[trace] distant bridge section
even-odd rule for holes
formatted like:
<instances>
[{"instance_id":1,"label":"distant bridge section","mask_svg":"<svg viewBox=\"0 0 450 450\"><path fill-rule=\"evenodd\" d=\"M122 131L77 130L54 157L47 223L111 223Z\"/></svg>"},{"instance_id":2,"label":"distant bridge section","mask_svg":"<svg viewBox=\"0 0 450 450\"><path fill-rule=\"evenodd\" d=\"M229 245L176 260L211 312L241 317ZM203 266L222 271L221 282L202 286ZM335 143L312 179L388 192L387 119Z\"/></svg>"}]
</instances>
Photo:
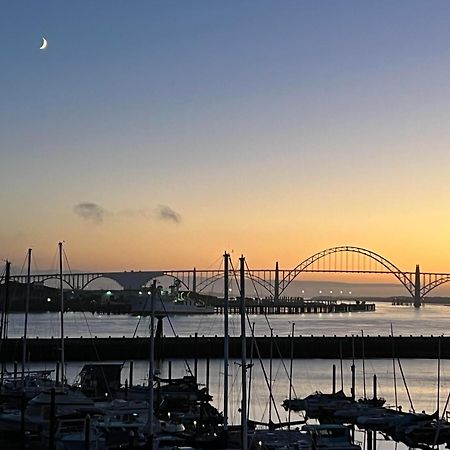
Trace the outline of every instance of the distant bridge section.
<instances>
[{"instance_id":1,"label":"distant bridge section","mask_svg":"<svg viewBox=\"0 0 450 450\"><path fill-rule=\"evenodd\" d=\"M320 251L305 259L292 269L280 269L277 262L274 269L251 269L247 267L245 274L247 280L261 288L264 295L272 297L276 302L293 281L303 273L343 273L378 274L391 274L402 284L414 300L414 305L419 308L425 295L437 287L450 281L450 273L432 272L422 273L418 264L413 272L403 271L390 261L376 252L364 248L353 246L337 246ZM128 271L120 272L68 273L63 274L63 281L70 288L74 290L82 290L89 286L93 281L101 278L112 279L125 289L139 289L147 285L155 278L166 276L171 277L178 281L184 288L193 292L204 292L209 286L223 279L225 273L221 268L217 269L199 270L195 268L191 270ZM31 281L41 283L51 279L59 279L59 273L37 274L31 276ZM27 279L26 275L15 275L10 278L19 282L26 283ZM237 272L231 267L228 277L237 281Z\"/></svg>"},{"instance_id":2,"label":"distant bridge section","mask_svg":"<svg viewBox=\"0 0 450 450\"><path fill-rule=\"evenodd\" d=\"M74 290L82 290L95 280L102 278L110 279L118 283L123 289L138 289L149 283L152 279L160 277L164 275L164 272L160 271L127 271L123 272L107 272L85 273L64 273L62 279L66 286ZM50 274L37 274L31 276L31 283L43 283L48 280L55 279L59 280L61 274L57 273ZM13 275L10 280L22 283L27 283L27 275Z\"/></svg>"}]
</instances>

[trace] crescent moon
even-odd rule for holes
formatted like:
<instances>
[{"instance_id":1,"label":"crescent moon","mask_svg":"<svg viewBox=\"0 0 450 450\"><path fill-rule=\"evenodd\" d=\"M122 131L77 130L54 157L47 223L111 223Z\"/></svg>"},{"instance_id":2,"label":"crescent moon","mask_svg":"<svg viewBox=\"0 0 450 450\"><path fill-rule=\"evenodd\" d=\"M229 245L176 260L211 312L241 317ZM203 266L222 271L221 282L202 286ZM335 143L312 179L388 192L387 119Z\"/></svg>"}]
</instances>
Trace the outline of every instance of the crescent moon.
<instances>
[{"instance_id":1,"label":"crescent moon","mask_svg":"<svg viewBox=\"0 0 450 450\"><path fill-rule=\"evenodd\" d=\"M47 48L48 44L48 43L45 37L42 37L42 43L39 49L41 50L45 50Z\"/></svg>"}]
</instances>

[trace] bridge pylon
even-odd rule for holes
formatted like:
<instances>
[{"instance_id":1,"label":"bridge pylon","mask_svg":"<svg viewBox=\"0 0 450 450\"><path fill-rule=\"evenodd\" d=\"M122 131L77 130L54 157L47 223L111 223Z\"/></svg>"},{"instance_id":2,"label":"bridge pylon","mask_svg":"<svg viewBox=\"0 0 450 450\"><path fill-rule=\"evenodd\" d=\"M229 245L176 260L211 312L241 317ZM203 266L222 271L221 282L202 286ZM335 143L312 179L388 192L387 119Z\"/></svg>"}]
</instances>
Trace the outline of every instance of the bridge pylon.
<instances>
[{"instance_id":1,"label":"bridge pylon","mask_svg":"<svg viewBox=\"0 0 450 450\"><path fill-rule=\"evenodd\" d=\"M196 269L194 266L193 271L192 289L193 294L196 294L197 292L197 280L196 273Z\"/></svg>"},{"instance_id":2,"label":"bridge pylon","mask_svg":"<svg viewBox=\"0 0 450 450\"><path fill-rule=\"evenodd\" d=\"M280 281L279 278L279 265L278 261L276 262L275 271L274 292L274 301L277 301L279 298Z\"/></svg>"},{"instance_id":3,"label":"bridge pylon","mask_svg":"<svg viewBox=\"0 0 450 450\"><path fill-rule=\"evenodd\" d=\"M416 308L420 308L421 306L422 301L421 294L420 271L419 264L418 265L417 263L415 272L414 293L414 307Z\"/></svg>"}]
</instances>

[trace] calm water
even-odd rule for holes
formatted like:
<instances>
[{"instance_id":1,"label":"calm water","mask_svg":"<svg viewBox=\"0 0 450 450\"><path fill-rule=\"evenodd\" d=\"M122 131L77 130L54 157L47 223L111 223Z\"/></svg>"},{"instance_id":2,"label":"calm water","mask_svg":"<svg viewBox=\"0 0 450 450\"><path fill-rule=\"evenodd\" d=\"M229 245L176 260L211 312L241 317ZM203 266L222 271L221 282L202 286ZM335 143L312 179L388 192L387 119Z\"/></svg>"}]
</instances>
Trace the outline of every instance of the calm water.
<instances>
[{"instance_id":1,"label":"calm water","mask_svg":"<svg viewBox=\"0 0 450 450\"><path fill-rule=\"evenodd\" d=\"M434 412L437 407L437 362L433 360L404 360L402 366L408 387L412 397L413 405L416 411ZM341 386L340 360L294 360L293 377L294 396L305 396L317 390L324 392L332 392L332 367L334 363L337 368L337 387ZM262 363L254 360L251 389L251 404L249 417L255 420L265 421L269 420L269 395L261 365L264 364L265 370L269 375L269 361L264 359ZM372 392L372 380L374 372L378 378L378 395L387 399L387 405L395 405L395 397L392 361L387 359L365 361L366 379L366 392L369 397ZM272 390L280 421L287 421L287 413L280 405L289 394L289 384L288 379L289 361L273 360ZM238 361L230 361L230 373L229 380L230 422L239 423L240 417L239 412L241 393L241 376ZM223 360L210 360L210 393L214 396L213 403L219 410L223 411ZM441 361L440 410L442 414L450 389L450 361ZM147 383L148 363L144 361L134 361L134 383L139 384ZM396 366L398 403L405 410L411 409L403 382ZM172 365L172 373L174 377L188 374L187 365L194 371L194 361L173 360ZM356 396L363 396L364 388L362 362L356 360ZM343 385L345 392L349 395L351 375L350 368L351 361L343 361ZM68 363L67 374L69 381L74 381L81 367L82 363ZM204 361L198 361L198 378L201 383L206 383L206 367ZM391 442L386 442L380 435L379 448L386 450L394 450L397 446ZM54 363L33 364L33 368L54 368ZM129 365L126 361L122 374L122 383L128 377ZM161 364L161 376L166 377L168 370L168 362ZM278 415L273 406L272 411L272 420L278 422ZM303 417L297 413L292 413L291 420L298 420ZM357 437L361 442L364 436L360 433ZM407 449L399 443L398 448Z\"/></svg>"},{"instance_id":2,"label":"calm water","mask_svg":"<svg viewBox=\"0 0 450 450\"><path fill-rule=\"evenodd\" d=\"M389 335L392 322L395 334L410 335L448 335L450 326L450 307L434 305L417 310L411 307L401 307L379 303L376 312L371 313L291 315L278 315L268 316L269 324L264 316L251 316L249 321L254 322L257 335L268 335L272 326L275 334L286 335L290 333L294 321L297 334L310 335L335 335L360 334L363 329L366 335ZM97 315L78 313L67 313L65 317L65 334L69 336L133 336L136 329L139 336L148 336L149 317L140 318L121 315ZM433 360L404 360L402 365L416 411L435 412L437 405L437 362ZM295 396L305 396L316 390L331 392L333 363L337 368L337 385L341 385L340 361L326 360L296 360L293 365ZM177 334L184 336L196 333L200 335L221 335L223 327L223 316L217 315L199 316L181 316L171 317L171 322ZM378 376L378 395L385 397L389 405L395 404L392 361L387 359L365 361L367 395L371 395L373 373ZM250 418L267 422L269 418L268 390L260 361L254 361L252 380ZM287 420L287 413L279 406L289 393L288 371L289 361L273 360L272 389L279 416L282 421ZM30 314L28 336L50 337L59 335L59 315L54 313ZM239 405L241 393L240 367L237 361L231 361L229 385L230 407L230 419L234 424L239 422ZM213 403L219 410L223 410L223 360L210 360L210 391L214 398ZM442 413L450 389L450 359L441 362L441 377L439 406ZM20 337L23 332L23 314L10 314L9 336ZM136 360L134 368L134 383L146 383L148 371L148 362ZM397 365L397 397L404 410L411 409L403 382ZM194 372L194 361L174 360L172 367L173 377L187 374L187 363ZM356 361L357 396L364 396L364 385L361 361ZM343 389L350 394L350 361L343 361ZM67 363L67 374L69 381L74 381L81 367L82 363ZM230 334L239 335L240 320L238 316L230 316ZM206 370L204 361L198 361L198 380L205 383ZM378 445L380 449L393 450L395 445L380 438ZM168 319L164 319L164 334L173 335ZM34 368L54 368L54 363L33 364ZM122 377L123 382L128 378L129 364L125 362ZM168 365L167 361L161 364L161 376L167 376ZM269 361L265 360L264 365L267 375L269 372ZM277 413L273 407L273 420L278 421ZM293 413L292 420L300 418L299 414ZM407 448L399 444L400 449Z\"/></svg>"},{"instance_id":3,"label":"calm water","mask_svg":"<svg viewBox=\"0 0 450 450\"><path fill-rule=\"evenodd\" d=\"M450 307L442 305L429 305L419 310L412 307L396 306L385 303L377 303L375 312L327 314L281 315L267 316L270 323L261 315L250 316L250 321L255 323L255 335L269 335L271 326L277 335L289 335L294 321L295 325L296 335L343 335L360 334L362 329L366 335L389 335L391 323L395 334L408 335L450 335ZM65 334L70 337L89 336L105 337L110 336L121 336L132 337L136 330L138 336L149 336L149 317L140 318L124 315L107 315L76 313L66 313L64 322ZM195 316L173 316L169 319L177 335L184 336L197 334L210 336L223 334L223 315L197 315ZM29 314L28 336L44 337L59 336L59 315L55 313ZM18 337L23 336L23 314L14 313L10 315L9 336ZM238 336L240 332L240 317L231 314L229 323L230 335ZM174 334L167 318L164 318L164 334L170 336Z\"/></svg>"}]
</instances>

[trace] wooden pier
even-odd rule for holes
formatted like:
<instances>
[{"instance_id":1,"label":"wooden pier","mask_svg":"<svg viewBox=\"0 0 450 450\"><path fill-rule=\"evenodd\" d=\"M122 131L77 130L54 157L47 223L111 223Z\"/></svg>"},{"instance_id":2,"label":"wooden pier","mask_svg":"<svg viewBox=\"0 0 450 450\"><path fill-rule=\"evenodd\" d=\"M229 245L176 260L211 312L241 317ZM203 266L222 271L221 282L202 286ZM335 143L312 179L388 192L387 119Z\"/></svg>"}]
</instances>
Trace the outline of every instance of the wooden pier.
<instances>
[{"instance_id":1,"label":"wooden pier","mask_svg":"<svg viewBox=\"0 0 450 450\"><path fill-rule=\"evenodd\" d=\"M348 303L329 300L305 300L301 298L286 298L275 300L261 299L252 301L246 300L246 313L251 315L264 314L268 315L277 314L302 314L337 313L360 312L371 312L375 311L375 304L362 301L357 301ZM216 301L211 301L207 304L214 307L216 313L223 314L224 310L223 300L219 299ZM240 310L239 301L229 302L228 310L230 314L239 314Z\"/></svg>"}]
</instances>

